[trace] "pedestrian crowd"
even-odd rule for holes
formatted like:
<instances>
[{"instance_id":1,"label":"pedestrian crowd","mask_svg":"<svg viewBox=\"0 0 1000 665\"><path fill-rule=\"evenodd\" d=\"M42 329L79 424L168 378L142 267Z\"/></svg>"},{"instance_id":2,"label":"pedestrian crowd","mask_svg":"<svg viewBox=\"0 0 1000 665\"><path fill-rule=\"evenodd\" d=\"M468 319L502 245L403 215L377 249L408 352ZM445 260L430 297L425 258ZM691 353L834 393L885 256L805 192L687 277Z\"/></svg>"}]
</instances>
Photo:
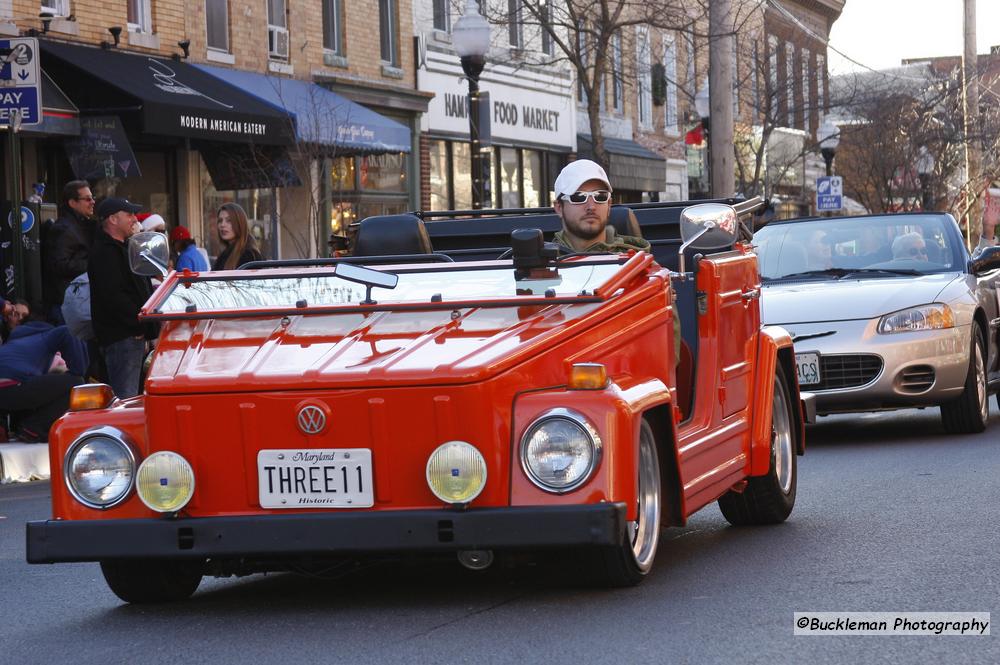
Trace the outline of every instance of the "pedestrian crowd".
<instances>
[{"instance_id":1,"label":"pedestrian crowd","mask_svg":"<svg viewBox=\"0 0 1000 665\"><path fill-rule=\"evenodd\" d=\"M108 383L117 398L124 399L142 394L143 362L155 344L160 329L156 322L140 321L138 312L153 292L152 281L131 271L127 240L138 232L164 233L172 250L171 267L200 273L209 270L209 258L185 226L177 225L170 229L162 215L142 212L142 207L123 198L109 197L97 202L87 180L68 181L62 191L58 218L42 230L41 246L43 303L0 299L0 442L13 434L21 442L46 442L51 425L67 410L72 388L88 382ZM262 258L249 229L246 213L238 204L227 203L217 212L217 232L224 249L215 262L214 269L233 269L246 262Z\"/></svg>"}]
</instances>

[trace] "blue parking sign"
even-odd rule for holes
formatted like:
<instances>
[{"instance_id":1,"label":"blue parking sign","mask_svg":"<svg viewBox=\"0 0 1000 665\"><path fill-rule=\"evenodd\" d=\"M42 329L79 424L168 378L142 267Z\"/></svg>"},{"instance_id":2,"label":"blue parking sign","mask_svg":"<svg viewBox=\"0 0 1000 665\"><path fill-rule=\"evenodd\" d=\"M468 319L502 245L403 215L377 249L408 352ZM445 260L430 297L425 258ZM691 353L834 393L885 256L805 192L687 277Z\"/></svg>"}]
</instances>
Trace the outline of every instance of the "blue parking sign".
<instances>
[{"instance_id":1,"label":"blue parking sign","mask_svg":"<svg viewBox=\"0 0 1000 665\"><path fill-rule=\"evenodd\" d=\"M29 125L42 123L42 103L40 90L39 59L38 39L33 38L0 39L0 127L9 126L14 123L15 117L20 124Z\"/></svg>"},{"instance_id":2,"label":"blue parking sign","mask_svg":"<svg viewBox=\"0 0 1000 665\"><path fill-rule=\"evenodd\" d=\"M821 212L824 211L838 211L843 209L843 184L841 176L824 176L816 179L816 210Z\"/></svg>"}]
</instances>

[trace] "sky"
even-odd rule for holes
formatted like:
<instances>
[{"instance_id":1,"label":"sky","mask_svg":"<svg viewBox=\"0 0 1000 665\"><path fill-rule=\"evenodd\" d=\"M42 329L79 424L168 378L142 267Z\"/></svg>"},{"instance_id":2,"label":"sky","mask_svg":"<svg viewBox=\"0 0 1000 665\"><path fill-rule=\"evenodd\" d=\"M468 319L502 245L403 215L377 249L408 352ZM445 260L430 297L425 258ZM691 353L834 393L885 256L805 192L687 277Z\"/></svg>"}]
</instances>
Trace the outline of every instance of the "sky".
<instances>
[{"instance_id":1,"label":"sky","mask_svg":"<svg viewBox=\"0 0 1000 665\"><path fill-rule=\"evenodd\" d=\"M829 45L855 60L874 69L883 69L900 65L902 59L954 55L961 55L963 51L963 0L846 0L843 12L832 28ZM988 53L990 46L1000 45L1000 0L977 0L977 53ZM864 69L830 50L828 58L830 75L835 75Z\"/></svg>"}]
</instances>

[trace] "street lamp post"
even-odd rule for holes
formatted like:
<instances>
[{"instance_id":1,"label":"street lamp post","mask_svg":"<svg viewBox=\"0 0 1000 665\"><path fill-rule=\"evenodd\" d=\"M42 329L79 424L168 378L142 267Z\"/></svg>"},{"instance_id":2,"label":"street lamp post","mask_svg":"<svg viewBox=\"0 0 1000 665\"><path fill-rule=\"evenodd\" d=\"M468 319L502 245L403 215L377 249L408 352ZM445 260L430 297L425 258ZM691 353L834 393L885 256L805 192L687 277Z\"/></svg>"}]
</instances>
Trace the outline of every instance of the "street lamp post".
<instances>
[{"instance_id":1,"label":"street lamp post","mask_svg":"<svg viewBox=\"0 0 1000 665\"><path fill-rule=\"evenodd\" d=\"M698 91L695 96L694 103L696 112L700 118L705 140L705 174L707 183L709 198L712 194L711 189L711 174L710 131L710 93L707 81Z\"/></svg>"},{"instance_id":2,"label":"street lamp post","mask_svg":"<svg viewBox=\"0 0 1000 665\"><path fill-rule=\"evenodd\" d=\"M921 203L922 209L926 211L933 209L934 203L931 182L935 166L935 159L926 146L921 146L919 150L919 155L917 161L916 166L920 181L922 202Z\"/></svg>"},{"instance_id":3,"label":"street lamp post","mask_svg":"<svg viewBox=\"0 0 1000 665\"><path fill-rule=\"evenodd\" d=\"M821 154L825 162L827 176L833 176L833 165L837 149L840 139L840 130L829 118L825 118L822 124L817 131Z\"/></svg>"},{"instance_id":4,"label":"street lamp post","mask_svg":"<svg viewBox=\"0 0 1000 665\"><path fill-rule=\"evenodd\" d=\"M490 206L490 161L487 155L483 154L480 135L479 90L479 77L485 67L485 57L490 45L490 26L479 12L476 0L467 0L463 15L455 24L452 31L452 39L470 89L468 97L470 126L472 194L473 208L478 209Z\"/></svg>"}]
</instances>

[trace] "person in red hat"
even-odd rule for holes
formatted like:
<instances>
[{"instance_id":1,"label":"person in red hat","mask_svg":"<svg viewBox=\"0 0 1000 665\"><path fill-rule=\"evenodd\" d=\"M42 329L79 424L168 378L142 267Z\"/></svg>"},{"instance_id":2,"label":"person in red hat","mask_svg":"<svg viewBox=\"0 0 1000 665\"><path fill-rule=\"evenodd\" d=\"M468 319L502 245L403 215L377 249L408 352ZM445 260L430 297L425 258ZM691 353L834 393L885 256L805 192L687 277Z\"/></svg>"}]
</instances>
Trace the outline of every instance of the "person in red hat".
<instances>
[{"instance_id":1,"label":"person in red hat","mask_svg":"<svg viewBox=\"0 0 1000 665\"><path fill-rule=\"evenodd\" d=\"M203 272L209 269L207 261L199 251L187 227L178 225L171 230L170 238L173 249L177 256L175 268L178 272L187 269L193 272Z\"/></svg>"}]
</instances>

